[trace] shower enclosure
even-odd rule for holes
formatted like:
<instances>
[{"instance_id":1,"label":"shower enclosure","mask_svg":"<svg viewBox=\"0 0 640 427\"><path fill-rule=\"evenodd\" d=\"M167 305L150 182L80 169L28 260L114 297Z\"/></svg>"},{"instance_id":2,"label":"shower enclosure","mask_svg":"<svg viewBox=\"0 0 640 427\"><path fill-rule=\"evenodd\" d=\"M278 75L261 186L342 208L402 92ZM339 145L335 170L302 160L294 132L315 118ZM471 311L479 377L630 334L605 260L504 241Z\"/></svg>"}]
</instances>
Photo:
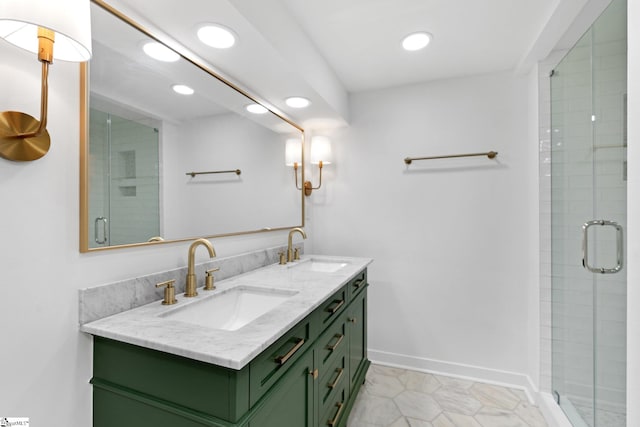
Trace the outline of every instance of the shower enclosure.
<instances>
[{"instance_id":1,"label":"shower enclosure","mask_svg":"<svg viewBox=\"0 0 640 427\"><path fill-rule=\"evenodd\" d=\"M89 248L142 242L160 234L159 203L159 132L157 128L142 121L129 119L91 107L90 111L89 142L90 163L89 168L90 183L89 206Z\"/></svg>"},{"instance_id":2,"label":"shower enclosure","mask_svg":"<svg viewBox=\"0 0 640 427\"><path fill-rule=\"evenodd\" d=\"M551 136L552 288L552 384L554 397L575 427L625 427L626 351L626 200L626 85L626 0L613 0L601 16L555 68L551 76Z\"/></svg>"}]
</instances>

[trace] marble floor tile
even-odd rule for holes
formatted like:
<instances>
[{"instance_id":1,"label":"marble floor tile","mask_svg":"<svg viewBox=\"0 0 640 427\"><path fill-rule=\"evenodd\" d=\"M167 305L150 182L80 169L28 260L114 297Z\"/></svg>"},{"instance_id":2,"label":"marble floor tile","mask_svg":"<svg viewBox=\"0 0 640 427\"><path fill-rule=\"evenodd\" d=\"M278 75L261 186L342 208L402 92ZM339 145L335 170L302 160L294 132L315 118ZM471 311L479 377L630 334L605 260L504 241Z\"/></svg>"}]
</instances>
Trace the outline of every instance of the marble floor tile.
<instances>
[{"instance_id":1,"label":"marble floor tile","mask_svg":"<svg viewBox=\"0 0 640 427\"><path fill-rule=\"evenodd\" d=\"M512 411L489 407L484 407L475 415L475 419L479 422L482 427L528 427L530 426Z\"/></svg>"},{"instance_id":2,"label":"marble floor tile","mask_svg":"<svg viewBox=\"0 0 640 427\"><path fill-rule=\"evenodd\" d=\"M440 405L446 411L473 416L482 406L482 404L470 394L469 390L456 387L444 386L436 390L433 394L434 398Z\"/></svg>"},{"instance_id":3,"label":"marble floor tile","mask_svg":"<svg viewBox=\"0 0 640 427\"><path fill-rule=\"evenodd\" d=\"M365 382L365 387L368 393L371 395L382 397L393 398L405 390L405 386L401 382L398 377L394 376L380 374L374 371L367 375Z\"/></svg>"},{"instance_id":4,"label":"marble floor tile","mask_svg":"<svg viewBox=\"0 0 640 427\"><path fill-rule=\"evenodd\" d=\"M433 427L435 426L431 423L423 420L415 419L407 417L406 419L408 423L409 427Z\"/></svg>"},{"instance_id":5,"label":"marble floor tile","mask_svg":"<svg viewBox=\"0 0 640 427\"><path fill-rule=\"evenodd\" d=\"M390 368L380 365L371 365L364 384L354 406L347 423L348 427L548 427L537 407L529 403L526 395L523 391L459 379L396 368Z\"/></svg>"},{"instance_id":6,"label":"marble floor tile","mask_svg":"<svg viewBox=\"0 0 640 427\"><path fill-rule=\"evenodd\" d=\"M403 415L399 410L394 401L390 399L367 394L360 400L354 406L348 425L367 426L379 426L386 427L391 425L399 418Z\"/></svg>"},{"instance_id":7,"label":"marble floor tile","mask_svg":"<svg viewBox=\"0 0 640 427\"><path fill-rule=\"evenodd\" d=\"M547 425L545 420L537 406L531 404L526 400L518 403L517 407L514 411L522 420L526 422L528 426L533 427L546 427ZM618 427L624 427L624 423L623 425Z\"/></svg>"},{"instance_id":8,"label":"marble floor tile","mask_svg":"<svg viewBox=\"0 0 640 427\"><path fill-rule=\"evenodd\" d=\"M427 394L408 390L407 389L394 398L394 401L403 415L417 419L428 421L430 421L443 411L434 398Z\"/></svg>"},{"instance_id":9,"label":"marble floor tile","mask_svg":"<svg viewBox=\"0 0 640 427\"><path fill-rule=\"evenodd\" d=\"M405 373L401 374L398 378L408 390L416 391L430 394L437 390L437 389L443 385L438 381L434 375L420 372L410 371L405 371Z\"/></svg>"},{"instance_id":10,"label":"marble floor tile","mask_svg":"<svg viewBox=\"0 0 640 427\"><path fill-rule=\"evenodd\" d=\"M503 409L514 410L520 401L518 397L513 394L506 388L488 384L475 383L470 389L471 394L483 405Z\"/></svg>"},{"instance_id":11,"label":"marble floor tile","mask_svg":"<svg viewBox=\"0 0 640 427\"><path fill-rule=\"evenodd\" d=\"M435 427L482 427L473 417L465 415L453 413L449 413L445 412L440 415L433 423Z\"/></svg>"}]
</instances>

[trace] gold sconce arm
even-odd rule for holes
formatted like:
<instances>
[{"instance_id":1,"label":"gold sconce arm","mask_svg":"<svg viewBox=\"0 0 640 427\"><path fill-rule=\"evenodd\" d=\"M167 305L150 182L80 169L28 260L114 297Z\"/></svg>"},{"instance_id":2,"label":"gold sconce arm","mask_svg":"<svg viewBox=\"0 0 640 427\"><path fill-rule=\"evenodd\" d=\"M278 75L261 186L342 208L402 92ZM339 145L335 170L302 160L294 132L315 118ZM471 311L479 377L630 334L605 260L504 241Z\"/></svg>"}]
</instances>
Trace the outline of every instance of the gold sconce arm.
<instances>
[{"instance_id":1,"label":"gold sconce arm","mask_svg":"<svg viewBox=\"0 0 640 427\"><path fill-rule=\"evenodd\" d=\"M319 171L319 183L317 187L313 187L312 183L309 181L305 181L302 188L299 186L297 170L298 170L298 162L294 163L294 171L296 186L297 190L302 190L304 187L304 192L305 196L309 196L312 194L312 190L316 190L321 188L322 182L322 174L323 162L319 161L318 165Z\"/></svg>"},{"instance_id":2,"label":"gold sconce arm","mask_svg":"<svg viewBox=\"0 0 640 427\"><path fill-rule=\"evenodd\" d=\"M17 161L31 161L43 157L48 151L50 147L50 136L46 129L48 104L48 74L49 66L53 61L53 54L54 32L40 27L38 33L39 47L38 58L42 63L41 104L40 121L29 115L21 112L7 111L0 113L0 156L8 160Z\"/></svg>"}]
</instances>

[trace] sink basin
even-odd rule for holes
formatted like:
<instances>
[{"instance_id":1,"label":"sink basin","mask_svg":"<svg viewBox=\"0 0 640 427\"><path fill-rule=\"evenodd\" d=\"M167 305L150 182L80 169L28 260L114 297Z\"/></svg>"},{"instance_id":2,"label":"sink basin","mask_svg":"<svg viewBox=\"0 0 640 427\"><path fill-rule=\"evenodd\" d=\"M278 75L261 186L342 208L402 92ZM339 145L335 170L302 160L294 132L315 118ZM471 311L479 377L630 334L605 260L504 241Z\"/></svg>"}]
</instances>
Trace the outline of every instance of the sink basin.
<instances>
[{"instance_id":1,"label":"sink basin","mask_svg":"<svg viewBox=\"0 0 640 427\"><path fill-rule=\"evenodd\" d=\"M291 267L302 268L310 271L317 272L331 273L335 272L348 265L348 263L343 261L337 260L327 260L310 258L301 261L297 263L291 264Z\"/></svg>"},{"instance_id":2,"label":"sink basin","mask_svg":"<svg viewBox=\"0 0 640 427\"><path fill-rule=\"evenodd\" d=\"M275 308L289 298L297 293L297 291L240 286L222 292L216 295L172 310L159 315L164 318L222 330L235 331Z\"/></svg>"}]
</instances>

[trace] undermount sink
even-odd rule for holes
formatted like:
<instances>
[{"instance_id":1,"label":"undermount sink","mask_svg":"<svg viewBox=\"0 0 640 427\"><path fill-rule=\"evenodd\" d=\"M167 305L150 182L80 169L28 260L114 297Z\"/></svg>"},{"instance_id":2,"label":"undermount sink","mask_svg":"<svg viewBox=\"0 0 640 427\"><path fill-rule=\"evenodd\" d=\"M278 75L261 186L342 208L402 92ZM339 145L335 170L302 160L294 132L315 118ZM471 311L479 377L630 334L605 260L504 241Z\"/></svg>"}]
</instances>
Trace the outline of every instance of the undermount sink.
<instances>
[{"instance_id":1,"label":"undermount sink","mask_svg":"<svg viewBox=\"0 0 640 427\"><path fill-rule=\"evenodd\" d=\"M241 286L220 292L222 293L171 310L160 315L164 318L198 325L215 329L234 331L244 326L273 309L298 292L278 289Z\"/></svg>"},{"instance_id":2,"label":"undermount sink","mask_svg":"<svg viewBox=\"0 0 640 427\"><path fill-rule=\"evenodd\" d=\"M348 263L344 261L340 260L330 260L310 258L294 263L289 266L316 272L333 273L348 265Z\"/></svg>"}]
</instances>

